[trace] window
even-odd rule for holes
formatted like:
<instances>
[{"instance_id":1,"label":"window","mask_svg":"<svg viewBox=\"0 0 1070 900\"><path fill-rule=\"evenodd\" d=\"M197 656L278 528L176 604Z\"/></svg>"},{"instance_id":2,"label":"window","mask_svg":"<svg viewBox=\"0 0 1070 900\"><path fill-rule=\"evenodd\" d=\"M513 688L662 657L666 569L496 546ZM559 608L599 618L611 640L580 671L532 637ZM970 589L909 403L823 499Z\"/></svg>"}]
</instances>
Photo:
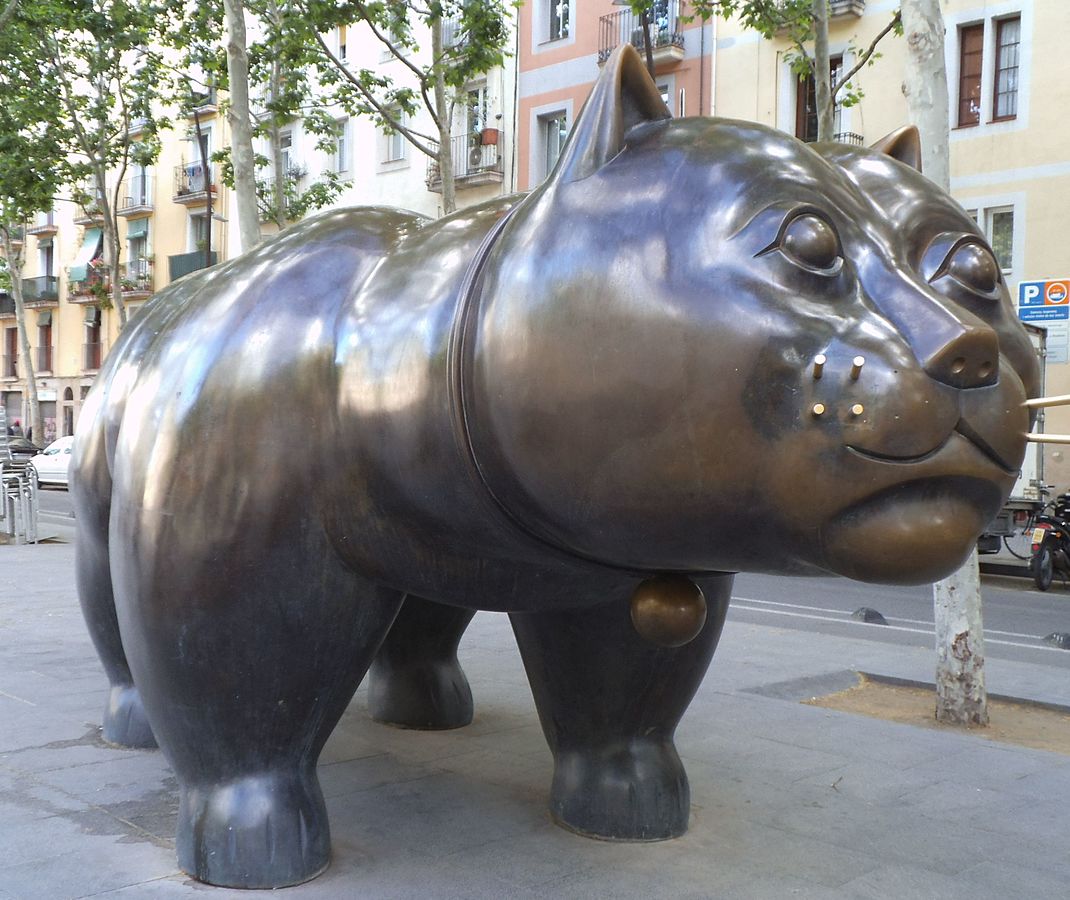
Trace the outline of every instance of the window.
<instances>
[{"instance_id":1,"label":"window","mask_svg":"<svg viewBox=\"0 0 1070 900\"><path fill-rule=\"evenodd\" d=\"M468 134L479 134L484 128L489 127L488 118L488 105L487 90L485 85L478 85L467 90L465 113L464 132Z\"/></svg>"},{"instance_id":2,"label":"window","mask_svg":"<svg viewBox=\"0 0 1070 900\"><path fill-rule=\"evenodd\" d=\"M99 369L101 362L101 320L100 309L94 306L86 307L84 356L83 365L84 369L89 370Z\"/></svg>"},{"instance_id":3,"label":"window","mask_svg":"<svg viewBox=\"0 0 1070 900\"><path fill-rule=\"evenodd\" d=\"M18 373L18 332L17 328L5 328L4 350L2 372L2 377L9 378L16 378Z\"/></svg>"},{"instance_id":4,"label":"window","mask_svg":"<svg viewBox=\"0 0 1070 900\"><path fill-rule=\"evenodd\" d=\"M980 125L982 121L982 109L990 109L992 122L1013 120L1018 116L1021 57L1020 52L1022 29L1022 18L1018 15L984 22L967 24L959 27L957 126L961 128ZM985 45L991 48L993 61L985 65Z\"/></svg>"},{"instance_id":5,"label":"window","mask_svg":"<svg viewBox=\"0 0 1070 900\"><path fill-rule=\"evenodd\" d=\"M540 117L539 125L543 155L542 177L548 176L556 166L568 134L568 116L563 110L549 115Z\"/></svg>"},{"instance_id":6,"label":"window","mask_svg":"<svg viewBox=\"0 0 1070 900\"><path fill-rule=\"evenodd\" d=\"M190 229L190 250L202 250L206 248L209 235L208 228L208 218L206 213L191 213L189 217Z\"/></svg>"},{"instance_id":7,"label":"window","mask_svg":"<svg viewBox=\"0 0 1070 900\"><path fill-rule=\"evenodd\" d=\"M967 214L977 222L994 253L1006 280L1011 281L1010 276L1013 270L1014 228L1014 206L994 206L992 207L967 210Z\"/></svg>"},{"instance_id":8,"label":"window","mask_svg":"<svg viewBox=\"0 0 1070 900\"><path fill-rule=\"evenodd\" d=\"M293 140L293 136L292 131L287 130L281 132L279 138L279 146L281 165L284 173L289 173L293 166L292 154Z\"/></svg>"},{"instance_id":9,"label":"window","mask_svg":"<svg viewBox=\"0 0 1070 900\"><path fill-rule=\"evenodd\" d=\"M37 371L48 372L52 371L52 315L49 310L38 314L38 325L37 329L38 335L37 344L38 350L36 364Z\"/></svg>"},{"instance_id":10,"label":"window","mask_svg":"<svg viewBox=\"0 0 1070 900\"><path fill-rule=\"evenodd\" d=\"M570 0L549 0L548 7L549 20L548 25L548 40L553 41L569 37Z\"/></svg>"},{"instance_id":11,"label":"window","mask_svg":"<svg viewBox=\"0 0 1070 900\"><path fill-rule=\"evenodd\" d=\"M339 60L345 62L347 58L347 26L343 24L338 27L337 42L337 55Z\"/></svg>"},{"instance_id":12,"label":"window","mask_svg":"<svg viewBox=\"0 0 1070 900\"><path fill-rule=\"evenodd\" d=\"M406 139L400 132L393 130L384 130L384 162L397 162L406 159ZM401 125L405 126L405 117L403 112L397 108L390 110L391 116Z\"/></svg>"},{"instance_id":13,"label":"window","mask_svg":"<svg viewBox=\"0 0 1070 900\"><path fill-rule=\"evenodd\" d=\"M818 116L816 96L816 83L812 74L798 78L796 88L796 107L795 136L807 142L817 141L818 132ZM842 55L830 57L830 67L831 83L833 87L841 74L843 62ZM834 110L833 134L842 133L842 103L836 102Z\"/></svg>"},{"instance_id":14,"label":"window","mask_svg":"<svg viewBox=\"0 0 1070 900\"><path fill-rule=\"evenodd\" d=\"M336 121L336 133L332 158L332 170L337 173L343 173L349 171L349 119L345 118Z\"/></svg>"},{"instance_id":15,"label":"window","mask_svg":"<svg viewBox=\"0 0 1070 900\"><path fill-rule=\"evenodd\" d=\"M1019 58L1021 23L1020 17L999 20L996 24L996 59L993 120L1013 119L1017 113Z\"/></svg>"},{"instance_id":16,"label":"window","mask_svg":"<svg viewBox=\"0 0 1070 900\"><path fill-rule=\"evenodd\" d=\"M55 275L55 261L54 238L38 239L38 271L43 276L51 276Z\"/></svg>"},{"instance_id":17,"label":"window","mask_svg":"<svg viewBox=\"0 0 1070 900\"><path fill-rule=\"evenodd\" d=\"M984 24L968 26L960 29L959 95L958 108L958 126L963 127L979 124L980 119L984 30Z\"/></svg>"}]
</instances>

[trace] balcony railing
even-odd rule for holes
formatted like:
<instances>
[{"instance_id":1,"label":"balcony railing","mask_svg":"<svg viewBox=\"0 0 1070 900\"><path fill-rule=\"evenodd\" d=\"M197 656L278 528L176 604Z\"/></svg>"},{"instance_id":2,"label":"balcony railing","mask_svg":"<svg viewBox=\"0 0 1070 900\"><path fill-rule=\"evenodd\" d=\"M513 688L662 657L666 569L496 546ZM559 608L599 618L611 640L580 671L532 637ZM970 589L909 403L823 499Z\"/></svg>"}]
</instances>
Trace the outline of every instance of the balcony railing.
<instances>
[{"instance_id":1,"label":"balcony railing","mask_svg":"<svg viewBox=\"0 0 1070 900\"><path fill-rule=\"evenodd\" d=\"M452 166L456 187L462 188L494 183L499 183L503 180L500 138L502 133L495 129L485 129L481 132L462 134L451 138ZM441 174L437 157L429 160L427 172L428 189L435 192L441 192Z\"/></svg>"},{"instance_id":2,"label":"balcony railing","mask_svg":"<svg viewBox=\"0 0 1070 900\"><path fill-rule=\"evenodd\" d=\"M174 170L174 188L173 201L181 203L192 203L203 202L208 198L205 189L205 169L201 162L178 165ZM214 194L218 191L216 180L217 171L216 166L210 163L208 167L208 189Z\"/></svg>"},{"instance_id":3,"label":"balcony railing","mask_svg":"<svg viewBox=\"0 0 1070 900\"><path fill-rule=\"evenodd\" d=\"M169 268L170 280L173 281L192 272L205 268L205 250L197 250L188 253L169 256ZM216 251L210 251L208 265L215 265L219 259Z\"/></svg>"},{"instance_id":4,"label":"balcony railing","mask_svg":"<svg viewBox=\"0 0 1070 900\"><path fill-rule=\"evenodd\" d=\"M15 304L14 297L7 293L0 291L0 317L11 316L15 316Z\"/></svg>"},{"instance_id":5,"label":"balcony railing","mask_svg":"<svg viewBox=\"0 0 1070 900\"><path fill-rule=\"evenodd\" d=\"M18 360L17 356L4 355L0 360L0 377L7 379L14 379L18 377Z\"/></svg>"},{"instance_id":6,"label":"balcony railing","mask_svg":"<svg viewBox=\"0 0 1070 900\"><path fill-rule=\"evenodd\" d=\"M44 235L55 234L58 230L53 210L48 212L39 214L33 224L29 225L26 230L26 234L43 236Z\"/></svg>"},{"instance_id":7,"label":"balcony railing","mask_svg":"<svg viewBox=\"0 0 1070 900\"><path fill-rule=\"evenodd\" d=\"M121 286L125 298L134 299L138 296L147 296L153 292L152 261L146 258L139 258L127 262L123 268Z\"/></svg>"},{"instance_id":8,"label":"balcony railing","mask_svg":"<svg viewBox=\"0 0 1070 900\"><path fill-rule=\"evenodd\" d=\"M99 342L88 342L83 345L83 368L86 370L96 370L100 368L102 352L102 344Z\"/></svg>"},{"instance_id":9,"label":"balcony railing","mask_svg":"<svg viewBox=\"0 0 1070 900\"><path fill-rule=\"evenodd\" d=\"M460 17L452 17L450 18L442 19L440 23L442 46L446 48L463 45L467 38L466 33L462 27L462 22Z\"/></svg>"},{"instance_id":10,"label":"balcony railing","mask_svg":"<svg viewBox=\"0 0 1070 900\"><path fill-rule=\"evenodd\" d=\"M128 216L153 211L152 176L145 174L131 177L125 182L121 193L119 206L117 211L119 215Z\"/></svg>"},{"instance_id":11,"label":"balcony railing","mask_svg":"<svg viewBox=\"0 0 1070 900\"><path fill-rule=\"evenodd\" d=\"M650 42L655 64L671 59L680 61L684 55L684 37L681 30L679 0L653 0L648 13ZM628 9L601 16L599 23L599 63L605 62L616 47L629 42L643 53L645 47L641 17Z\"/></svg>"},{"instance_id":12,"label":"balcony railing","mask_svg":"<svg viewBox=\"0 0 1070 900\"><path fill-rule=\"evenodd\" d=\"M25 232L23 227L19 226L18 227L14 227L9 230L10 238L12 245L17 247L22 245L24 242L24 238Z\"/></svg>"},{"instance_id":13,"label":"balcony railing","mask_svg":"<svg viewBox=\"0 0 1070 900\"><path fill-rule=\"evenodd\" d=\"M84 203L78 203L75 217L73 221L75 225L90 225L103 222L103 205L99 197L94 197L90 196Z\"/></svg>"},{"instance_id":14,"label":"balcony railing","mask_svg":"<svg viewBox=\"0 0 1070 900\"><path fill-rule=\"evenodd\" d=\"M856 146L864 146L864 139L862 135L854 132L840 132L833 135L833 141Z\"/></svg>"},{"instance_id":15,"label":"balcony railing","mask_svg":"<svg viewBox=\"0 0 1070 900\"><path fill-rule=\"evenodd\" d=\"M51 372L53 365L53 347L50 345L36 347L36 372Z\"/></svg>"},{"instance_id":16,"label":"balcony railing","mask_svg":"<svg viewBox=\"0 0 1070 900\"><path fill-rule=\"evenodd\" d=\"M26 303L36 303L59 302L59 280L57 276L46 275L29 278L24 278L22 283L23 287L23 298Z\"/></svg>"},{"instance_id":17,"label":"balcony railing","mask_svg":"<svg viewBox=\"0 0 1070 900\"><path fill-rule=\"evenodd\" d=\"M216 112L218 103L217 92L216 86L209 86L193 95L191 105L191 118L192 116L192 110L196 110L198 114L205 113Z\"/></svg>"}]
</instances>

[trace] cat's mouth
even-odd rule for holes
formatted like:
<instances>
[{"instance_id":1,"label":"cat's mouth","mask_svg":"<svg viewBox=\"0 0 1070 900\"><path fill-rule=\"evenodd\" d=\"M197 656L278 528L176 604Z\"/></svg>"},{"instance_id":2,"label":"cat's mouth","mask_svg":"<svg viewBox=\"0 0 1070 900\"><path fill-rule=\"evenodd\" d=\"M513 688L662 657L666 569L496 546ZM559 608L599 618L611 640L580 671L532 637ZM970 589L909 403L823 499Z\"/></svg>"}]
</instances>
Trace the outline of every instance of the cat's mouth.
<instances>
[{"instance_id":1,"label":"cat's mouth","mask_svg":"<svg viewBox=\"0 0 1070 900\"><path fill-rule=\"evenodd\" d=\"M945 449L957 434L972 445L987 459L999 468L1004 474L1017 476L1018 472L1017 467L1012 467L964 418L960 418L953 430L946 438L933 448L921 454L909 456L900 456L890 455L848 444L847 449L864 458L885 463L908 465L922 463L932 458Z\"/></svg>"}]
</instances>

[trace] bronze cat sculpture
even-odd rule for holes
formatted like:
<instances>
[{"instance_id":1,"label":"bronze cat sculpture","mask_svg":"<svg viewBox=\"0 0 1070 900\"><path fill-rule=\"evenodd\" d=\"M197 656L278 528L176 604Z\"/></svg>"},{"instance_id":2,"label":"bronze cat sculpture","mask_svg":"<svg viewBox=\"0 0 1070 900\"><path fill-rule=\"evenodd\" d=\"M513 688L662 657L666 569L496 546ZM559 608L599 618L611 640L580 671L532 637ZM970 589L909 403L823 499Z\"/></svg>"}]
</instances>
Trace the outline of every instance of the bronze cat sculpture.
<instances>
[{"instance_id":1,"label":"bronze cat sculpture","mask_svg":"<svg viewBox=\"0 0 1070 900\"><path fill-rule=\"evenodd\" d=\"M110 354L79 421L72 484L78 520L77 577L86 618L112 684L104 737L122 745L161 745L181 786L176 848L182 869L211 884L268 888L310 879L329 864L328 823L315 769L320 750L371 665L371 711L379 720L420 728L454 728L470 721L473 701L455 651L475 608L509 612L555 764L550 807L558 823L583 834L622 840L666 839L686 830L690 794L672 736L715 651L735 571L822 574L905 584L933 580L957 568L1009 492L1022 457L1039 370L990 248L962 209L918 173L916 132L904 129L873 148L804 143L760 124L701 118L672 120L630 47L608 61L550 179L531 194L498 200L434 221L395 209L337 209L296 225L237 259L172 284L133 319ZM657 635L632 593L651 581L702 588L706 618L682 601L688 641L648 641L632 625Z\"/></svg>"}]
</instances>

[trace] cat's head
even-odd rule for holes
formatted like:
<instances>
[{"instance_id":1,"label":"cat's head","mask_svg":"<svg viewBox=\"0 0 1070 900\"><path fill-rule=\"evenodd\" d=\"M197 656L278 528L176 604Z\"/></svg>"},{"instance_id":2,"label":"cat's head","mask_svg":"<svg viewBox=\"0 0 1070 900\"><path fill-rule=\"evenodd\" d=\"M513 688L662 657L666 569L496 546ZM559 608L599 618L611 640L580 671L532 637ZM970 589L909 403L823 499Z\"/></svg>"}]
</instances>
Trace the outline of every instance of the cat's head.
<instances>
[{"instance_id":1,"label":"cat's head","mask_svg":"<svg viewBox=\"0 0 1070 900\"><path fill-rule=\"evenodd\" d=\"M1032 347L1010 304L999 266L972 218L917 171L917 133L907 129L872 148L808 144L754 123L702 118L671 120L636 53L627 47L608 62L550 180L526 200L493 249L463 367L465 410L475 455L488 487L518 522L545 541L603 563L646 571L834 572L865 580L922 583L954 570L1007 497L1022 459L1030 417L1022 402L1038 393L1038 368Z\"/></svg>"}]
</instances>

